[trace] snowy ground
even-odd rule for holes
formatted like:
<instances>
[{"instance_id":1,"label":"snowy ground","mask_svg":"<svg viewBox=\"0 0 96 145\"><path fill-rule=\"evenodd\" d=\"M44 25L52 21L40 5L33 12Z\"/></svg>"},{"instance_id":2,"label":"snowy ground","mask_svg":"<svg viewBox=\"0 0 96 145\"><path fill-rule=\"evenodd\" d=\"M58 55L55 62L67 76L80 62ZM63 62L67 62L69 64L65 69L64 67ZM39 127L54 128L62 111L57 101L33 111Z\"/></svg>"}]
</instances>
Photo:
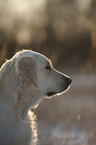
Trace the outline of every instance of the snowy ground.
<instances>
[{"instance_id":1,"label":"snowy ground","mask_svg":"<svg viewBox=\"0 0 96 145\"><path fill-rule=\"evenodd\" d=\"M44 103L41 103L36 111L36 113L38 117L38 125L39 141L38 145L96 145L96 75L75 75L71 76L73 81L72 85L69 91L59 97L56 97L50 100L47 99L42 102Z\"/></svg>"}]
</instances>

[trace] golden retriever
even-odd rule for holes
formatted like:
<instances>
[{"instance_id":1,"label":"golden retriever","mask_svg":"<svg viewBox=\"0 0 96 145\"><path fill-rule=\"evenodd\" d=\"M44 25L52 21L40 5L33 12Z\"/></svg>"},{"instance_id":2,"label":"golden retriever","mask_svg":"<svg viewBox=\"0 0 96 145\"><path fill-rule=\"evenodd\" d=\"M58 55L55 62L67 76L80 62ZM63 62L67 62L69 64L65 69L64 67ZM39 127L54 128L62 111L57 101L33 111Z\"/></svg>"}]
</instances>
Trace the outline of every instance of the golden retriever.
<instances>
[{"instance_id":1,"label":"golden retriever","mask_svg":"<svg viewBox=\"0 0 96 145\"><path fill-rule=\"evenodd\" d=\"M54 69L51 62L48 58L41 54L30 50L23 50L21 51L16 53L11 59L7 61L1 66L0 73L0 145L36 145L37 139L37 134L35 126L35 122L33 118L32 120L32 115L30 109L35 108L38 103L39 103L40 99L45 98L43 97L51 98L52 96L59 95L69 88L70 85L72 81L69 77L62 73Z\"/></svg>"}]
</instances>

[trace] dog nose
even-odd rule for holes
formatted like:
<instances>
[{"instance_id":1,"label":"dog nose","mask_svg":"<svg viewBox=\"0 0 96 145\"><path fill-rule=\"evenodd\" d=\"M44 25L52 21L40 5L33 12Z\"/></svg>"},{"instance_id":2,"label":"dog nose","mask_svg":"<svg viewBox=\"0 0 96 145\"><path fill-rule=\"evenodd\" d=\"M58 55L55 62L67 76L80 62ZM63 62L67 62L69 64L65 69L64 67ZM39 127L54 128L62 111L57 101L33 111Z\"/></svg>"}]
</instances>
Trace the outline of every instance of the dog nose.
<instances>
[{"instance_id":1,"label":"dog nose","mask_svg":"<svg viewBox=\"0 0 96 145\"><path fill-rule=\"evenodd\" d=\"M66 84L69 86L72 82L71 78L66 78Z\"/></svg>"}]
</instances>

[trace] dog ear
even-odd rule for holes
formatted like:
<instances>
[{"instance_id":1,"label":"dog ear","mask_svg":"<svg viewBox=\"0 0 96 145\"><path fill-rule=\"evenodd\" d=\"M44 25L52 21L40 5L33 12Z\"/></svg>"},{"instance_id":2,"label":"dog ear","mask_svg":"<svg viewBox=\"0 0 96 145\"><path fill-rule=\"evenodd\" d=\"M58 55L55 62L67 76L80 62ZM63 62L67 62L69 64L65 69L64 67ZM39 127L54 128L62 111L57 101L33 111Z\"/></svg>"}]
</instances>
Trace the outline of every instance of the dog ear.
<instances>
[{"instance_id":1,"label":"dog ear","mask_svg":"<svg viewBox=\"0 0 96 145\"><path fill-rule=\"evenodd\" d=\"M20 76L25 80L28 82L34 83L33 84L37 87L36 79L37 81L36 72L36 63L35 58L29 57L24 57L20 58L20 60L18 61L17 68L18 70L17 71Z\"/></svg>"}]
</instances>

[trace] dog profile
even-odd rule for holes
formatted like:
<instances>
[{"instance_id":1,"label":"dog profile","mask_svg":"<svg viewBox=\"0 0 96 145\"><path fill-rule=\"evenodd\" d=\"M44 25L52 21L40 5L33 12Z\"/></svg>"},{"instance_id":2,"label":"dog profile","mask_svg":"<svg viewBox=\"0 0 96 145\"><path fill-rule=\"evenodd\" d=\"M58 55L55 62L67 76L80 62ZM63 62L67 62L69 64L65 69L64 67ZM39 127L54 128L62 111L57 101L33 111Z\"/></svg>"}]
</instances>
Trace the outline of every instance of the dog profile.
<instances>
[{"instance_id":1,"label":"dog profile","mask_svg":"<svg viewBox=\"0 0 96 145\"><path fill-rule=\"evenodd\" d=\"M32 111L30 111L30 109L34 109L39 102L39 101L45 97L50 98L56 95L59 95L65 92L69 87L72 81L69 77L62 73L54 69L51 62L48 58L41 54L37 52L35 52L31 50L23 50L18 52L9 60L8 60L1 66L0 71L0 145L36 145L37 139L36 123L35 122Z\"/></svg>"}]
</instances>

